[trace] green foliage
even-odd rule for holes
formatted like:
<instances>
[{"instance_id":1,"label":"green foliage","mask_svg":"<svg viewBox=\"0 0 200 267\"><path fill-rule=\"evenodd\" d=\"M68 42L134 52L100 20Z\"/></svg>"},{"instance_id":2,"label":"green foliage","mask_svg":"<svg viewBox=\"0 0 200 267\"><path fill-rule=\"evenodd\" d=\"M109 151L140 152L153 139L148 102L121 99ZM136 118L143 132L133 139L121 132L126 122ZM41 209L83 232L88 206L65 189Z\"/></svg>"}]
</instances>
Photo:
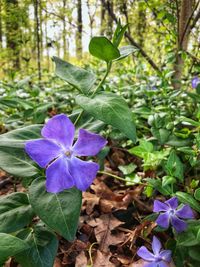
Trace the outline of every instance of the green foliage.
<instances>
[{"instance_id":1,"label":"green foliage","mask_svg":"<svg viewBox=\"0 0 200 267\"><path fill-rule=\"evenodd\" d=\"M28 228L19 232L17 236L28 244L30 248L16 255L16 259L20 264L23 267L51 267L53 266L58 247L58 242L56 236L50 231L45 227L37 225L32 228Z\"/></svg>"},{"instance_id":2,"label":"green foliage","mask_svg":"<svg viewBox=\"0 0 200 267\"><path fill-rule=\"evenodd\" d=\"M101 37L101 36L99 37L93 37L90 42L89 47L89 51L93 56L98 58L104 61L109 62L120 57L120 53L116 46L115 46L105 37Z\"/></svg>"},{"instance_id":3,"label":"green foliage","mask_svg":"<svg viewBox=\"0 0 200 267\"><path fill-rule=\"evenodd\" d=\"M82 196L80 191L74 188L64 191L58 194L54 194L46 192L45 184L45 180L42 178L38 178L32 183L29 189L30 192L29 195L31 205L35 213L52 229L68 240L72 241L74 239L76 232L80 213L81 203Z\"/></svg>"},{"instance_id":4,"label":"green foliage","mask_svg":"<svg viewBox=\"0 0 200 267\"><path fill-rule=\"evenodd\" d=\"M56 57L53 57L53 61L55 62L56 66L56 68L55 73L62 79L66 81L70 84L72 85L84 94L88 94L88 93L94 84L96 80L96 76L92 73L71 64L60 59Z\"/></svg>"},{"instance_id":5,"label":"green foliage","mask_svg":"<svg viewBox=\"0 0 200 267\"><path fill-rule=\"evenodd\" d=\"M109 124L118 129L134 142L136 141L136 134L135 125L133 121L131 112L126 103L124 99L119 96L116 95L111 93L100 93L95 96L96 97L90 98L82 95L78 95L76 98L76 102L87 112L92 115L95 119L99 119L107 124Z\"/></svg>"},{"instance_id":6,"label":"green foliage","mask_svg":"<svg viewBox=\"0 0 200 267\"><path fill-rule=\"evenodd\" d=\"M19 230L25 226L26 226L31 222L34 215L33 211L31 207L28 199L27 194L18 192L19 193L14 193L7 196L3 197L0 198L1 205L0 206L0 232L9 233L15 232L15 231Z\"/></svg>"},{"instance_id":7,"label":"green foliage","mask_svg":"<svg viewBox=\"0 0 200 267\"><path fill-rule=\"evenodd\" d=\"M31 125L33 126L29 126L15 130L11 132L4 134L0 136L0 167L4 170L11 174L22 177L29 177L33 176L38 173L38 170L30 159L26 154L24 148L24 142L27 140L32 139L36 139L40 137L39 133L41 129L41 126L37 125Z\"/></svg>"},{"instance_id":8,"label":"green foliage","mask_svg":"<svg viewBox=\"0 0 200 267\"><path fill-rule=\"evenodd\" d=\"M14 256L19 253L23 251L25 251L30 248L29 247L27 243L20 239L12 235L3 233L0 233L0 246L1 250L0 257L0 264L3 264L10 256Z\"/></svg>"}]
</instances>

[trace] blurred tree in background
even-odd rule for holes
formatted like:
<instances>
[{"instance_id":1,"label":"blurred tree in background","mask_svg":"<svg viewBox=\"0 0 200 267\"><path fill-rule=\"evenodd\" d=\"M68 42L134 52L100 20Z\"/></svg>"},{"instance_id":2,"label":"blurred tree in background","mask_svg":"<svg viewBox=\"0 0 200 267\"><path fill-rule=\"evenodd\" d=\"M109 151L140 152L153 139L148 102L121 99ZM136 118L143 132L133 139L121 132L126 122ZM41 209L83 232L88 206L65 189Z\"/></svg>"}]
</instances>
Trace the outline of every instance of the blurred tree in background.
<instances>
[{"instance_id":1,"label":"blurred tree in background","mask_svg":"<svg viewBox=\"0 0 200 267\"><path fill-rule=\"evenodd\" d=\"M41 73L46 71L48 72L52 70L51 56L55 55L67 60L73 61L77 58L81 65L80 59L85 60L88 56L87 49L90 38L95 35L105 35L111 39L117 21L120 18L123 24L128 23L125 42L133 45L138 48L138 53L134 54L130 63L133 67L140 66L150 73L155 73L158 75L167 71L174 88L180 88L180 79L187 79L188 73L199 73L200 54L199 50L200 42L199 36L200 30L200 0L101 0L75 0L71 1L65 0L60 1L54 0L49 1L41 0L0 0L0 45L1 49L0 56L0 77L8 77L13 79L17 75L25 76L23 75L37 74L38 79L42 80Z\"/></svg>"}]
</instances>

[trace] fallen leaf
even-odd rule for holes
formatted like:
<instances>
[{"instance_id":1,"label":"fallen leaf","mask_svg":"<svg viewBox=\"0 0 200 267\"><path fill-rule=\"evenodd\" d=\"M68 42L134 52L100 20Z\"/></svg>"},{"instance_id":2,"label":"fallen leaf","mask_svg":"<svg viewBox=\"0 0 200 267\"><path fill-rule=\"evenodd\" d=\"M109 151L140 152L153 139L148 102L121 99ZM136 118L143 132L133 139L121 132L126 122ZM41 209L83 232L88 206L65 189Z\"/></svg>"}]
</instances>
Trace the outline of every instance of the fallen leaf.
<instances>
[{"instance_id":1,"label":"fallen leaf","mask_svg":"<svg viewBox=\"0 0 200 267\"><path fill-rule=\"evenodd\" d=\"M87 265L87 258L84 251L80 251L82 252L76 257L75 267L86 267Z\"/></svg>"},{"instance_id":2,"label":"fallen leaf","mask_svg":"<svg viewBox=\"0 0 200 267\"><path fill-rule=\"evenodd\" d=\"M150 262L145 261L142 259L139 260L133 263L132 263L127 267L145 267L145 265L146 265ZM169 267L176 267L173 262L169 263L166 262L166 266Z\"/></svg>"},{"instance_id":3,"label":"fallen leaf","mask_svg":"<svg viewBox=\"0 0 200 267\"><path fill-rule=\"evenodd\" d=\"M115 210L120 209L127 209L128 205L132 202L133 198L132 197L129 193L125 192L122 196L122 194L118 194L112 191L104 182L96 180L94 184L92 186L91 184L91 189L95 191L96 196L100 198L99 202L100 210L105 213L110 213Z\"/></svg>"},{"instance_id":4,"label":"fallen leaf","mask_svg":"<svg viewBox=\"0 0 200 267\"><path fill-rule=\"evenodd\" d=\"M99 203L100 198L94 194L93 194L89 192L83 192L82 208L84 211L84 209L86 210L86 214L90 215L93 211L96 204L97 206Z\"/></svg>"},{"instance_id":5,"label":"fallen leaf","mask_svg":"<svg viewBox=\"0 0 200 267\"><path fill-rule=\"evenodd\" d=\"M104 253L98 250L94 261L93 267L115 267L115 265L114 264L109 261L111 260L109 260L112 255L110 254L112 253Z\"/></svg>"},{"instance_id":6,"label":"fallen leaf","mask_svg":"<svg viewBox=\"0 0 200 267\"><path fill-rule=\"evenodd\" d=\"M96 239L100 246L99 245L99 250L102 252L107 252L110 245L116 245L124 242L125 238L125 233L123 232L118 232L114 234L113 235L111 231L115 229L123 223L117 219L111 214L103 214L105 215L101 215L99 218L91 220L88 224L93 227L94 227L94 231Z\"/></svg>"}]
</instances>

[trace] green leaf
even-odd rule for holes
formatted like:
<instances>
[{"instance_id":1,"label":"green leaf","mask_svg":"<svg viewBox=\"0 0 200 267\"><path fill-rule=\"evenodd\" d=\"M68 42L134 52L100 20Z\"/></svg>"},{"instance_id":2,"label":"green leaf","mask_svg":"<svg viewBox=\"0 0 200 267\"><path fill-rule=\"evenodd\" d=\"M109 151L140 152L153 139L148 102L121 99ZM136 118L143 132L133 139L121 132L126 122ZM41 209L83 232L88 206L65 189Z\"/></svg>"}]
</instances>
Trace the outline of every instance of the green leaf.
<instances>
[{"instance_id":1,"label":"green leaf","mask_svg":"<svg viewBox=\"0 0 200 267\"><path fill-rule=\"evenodd\" d=\"M182 181L183 181L184 167L184 166L180 159L177 155L175 151L173 149L170 153L169 157L166 163L164 164L164 168L169 176L175 177Z\"/></svg>"},{"instance_id":2,"label":"green leaf","mask_svg":"<svg viewBox=\"0 0 200 267\"><path fill-rule=\"evenodd\" d=\"M176 238L177 240L177 246L182 246L189 247L200 244L200 240L198 240L198 233L200 229L200 221L198 220L191 220L193 221L188 221L187 224L188 224L187 231L185 231L183 232L178 234Z\"/></svg>"},{"instance_id":3,"label":"green leaf","mask_svg":"<svg viewBox=\"0 0 200 267\"><path fill-rule=\"evenodd\" d=\"M147 178L146 180L148 184L148 185L152 187L158 191L162 194L166 196L171 194L171 191L169 186L165 186L165 187L163 186L161 180L157 179L156 179Z\"/></svg>"},{"instance_id":4,"label":"green leaf","mask_svg":"<svg viewBox=\"0 0 200 267\"><path fill-rule=\"evenodd\" d=\"M23 177L29 177L33 176L38 173L38 169L35 167L33 162L28 156L25 152L24 148L24 144L25 140L36 139L40 137L41 126L39 125L32 125L8 132L8 133L0 135L0 168L13 175Z\"/></svg>"},{"instance_id":5,"label":"green leaf","mask_svg":"<svg viewBox=\"0 0 200 267\"><path fill-rule=\"evenodd\" d=\"M127 104L123 98L112 93L107 93L103 92L98 94L93 98L91 100L91 98L81 95L77 95L76 100L77 104L81 106L84 110L90 114L96 119L98 119L106 123L111 125L119 130L123 133L134 142L136 141L136 132L135 125L132 119L132 114Z\"/></svg>"},{"instance_id":6,"label":"green leaf","mask_svg":"<svg viewBox=\"0 0 200 267\"><path fill-rule=\"evenodd\" d=\"M140 140L140 144L139 145L134 147L130 149L129 148L129 153L130 153L139 157L144 158L146 157L146 155L152 152L153 152L154 148L152 143L146 140Z\"/></svg>"},{"instance_id":7,"label":"green leaf","mask_svg":"<svg viewBox=\"0 0 200 267\"><path fill-rule=\"evenodd\" d=\"M0 232L10 233L18 230L29 224L32 219L33 215L34 215L27 196L25 193L23 193L17 192L19 193L14 193L7 196L3 197L0 198L1 205L0 206Z\"/></svg>"},{"instance_id":8,"label":"green leaf","mask_svg":"<svg viewBox=\"0 0 200 267\"><path fill-rule=\"evenodd\" d=\"M178 198L182 203L190 205L190 207L197 211L198 212L200 212L200 203L193 198L194 197L189 194L184 192L176 192L176 195Z\"/></svg>"},{"instance_id":9,"label":"green leaf","mask_svg":"<svg viewBox=\"0 0 200 267\"><path fill-rule=\"evenodd\" d=\"M121 56L116 59L113 61L118 61L125 58L126 57L133 53L138 51L139 50L135 47L131 45L126 45L128 46L123 46L119 48L120 55Z\"/></svg>"},{"instance_id":10,"label":"green leaf","mask_svg":"<svg viewBox=\"0 0 200 267\"><path fill-rule=\"evenodd\" d=\"M200 188L199 188L195 190L194 195L195 199L199 201L200 201Z\"/></svg>"},{"instance_id":11,"label":"green leaf","mask_svg":"<svg viewBox=\"0 0 200 267\"><path fill-rule=\"evenodd\" d=\"M51 267L53 266L58 247L58 242L56 236L51 232L44 227L40 226L36 226L32 229L26 229L22 231L18 234L18 237L25 240L29 245L30 247L31 248L19 254L15 257L22 267Z\"/></svg>"},{"instance_id":12,"label":"green leaf","mask_svg":"<svg viewBox=\"0 0 200 267\"><path fill-rule=\"evenodd\" d=\"M96 81L96 76L91 72L85 70L79 67L73 65L65 61L64 61L57 57L53 57L53 61L54 61L56 65L56 69L55 72L58 77L59 75L59 77L75 87L84 94L87 94L92 87Z\"/></svg>"},{"instance_id":13,"label":"green leaf","mask_svg":"<svg viewBox=\"0 0 200 267\"><path fill-rule=\"evenodd\" d=\"M122 165L118 166L119 170L125 175L131 174L137 167L138 166L132 163L131 163L127 165Z\"/></svg>"},{"instance_id":14,"label":"green leaf","mask_svg":"<svg viewBox=\"0 0 200 267\"><path fill-rule=\"evenodd\" d=\"M30 193L29 192L30 202L34 211L40 218L43 221L51 228L65 238L70 241L74 239L76 232L80 213L82 196L80 191L74 188L67 190L57 194L50 193L46 192L45 184L45 180L43 178L39 178L34 180L29 189Z\"/></svg>"},{"instance_id":15,"label":"green leaf","mask_svg":"<svg viewBox=\"0 0 200 267\"><path fill-rule=\"evenodd\" d=\"M8 258L9 257L16 255L16 254L28 249L29 247L27 243L22 240L16 237L9 234L1 233L0 234L0 264L3 264Z\"/></svg>"},{"instance_id":16,"label":"green leaf","mask_svg":"<svg viewBox=\"0 0 200 267\"><path fill-rule=\"evenodd\" d=\"M120 53L119 50L105 37L101 36L99 37L93 37L90 42L89 47L89 51L91 55L107 62L107 63L111 61L120 57Z\"/></svg>"},{"instance_id":17,"label":"green leaf","mask_svg":"<svg viewBox=\"0 0 200 267\"><path fill-rule=\"evenodd\" d=\"M124 35L127 28L128 28L128 24L126 24L126 25L122 27L120 19L117 24L117 27L114 33L113 38L113 45L117 47L118 47L121 42L122 39Z\"/></svg>"}]
</instances>

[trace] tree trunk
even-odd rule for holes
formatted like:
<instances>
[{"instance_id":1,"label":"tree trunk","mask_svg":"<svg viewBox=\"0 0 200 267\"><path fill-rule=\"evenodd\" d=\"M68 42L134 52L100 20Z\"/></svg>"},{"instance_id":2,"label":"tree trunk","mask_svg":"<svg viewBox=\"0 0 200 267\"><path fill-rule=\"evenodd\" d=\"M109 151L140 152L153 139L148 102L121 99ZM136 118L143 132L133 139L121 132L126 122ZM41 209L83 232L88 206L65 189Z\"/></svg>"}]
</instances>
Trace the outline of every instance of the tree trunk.
<instances>
[{"instance_id":1,"label":"tree trunk","mask_svg":"<svg viewBox=\"0 0 200 267\"><path fill-rule=\"evenodd\" d=\"M19 11L18 0L6 0L6 42L9 53L10 59L12 63L12 67L15 71L20 69L20 50L19 46L20 36L19 14Z\"/></svg>"},{"instance_id":2,"label":"tree trunk","mask_svg":"<svg viewBox=\"0 0 200 267\"><path fill-rule=\"evenodd\" d=\"M38 74L38 78L39 82L40 82L42 78L41 69L41 51L40 47L41 49L40 38L40 27L39 14L38 10L39 12L39 0L34 0L34 8L35 24L35 32L36 40L37 56L37 60Z\"/></svg>"},{"instance_id":3,"label":"tree trunk","mask_svg":"<svg viewBox=\"0 0 200 267\"><path fill-rule=\"evenodd\" d=\"M144 37L146 26L146 9L144 9L140 3L139 1L138 6L138 19L137 30L138 42L141 47L145 46L144 45Z\"/></svg>"},{"instance_id":4,"label":"tree trunk","mask_svg":"<svg viewBox=\"0 0 200 267\"><path fill-rule=\"evenodd\" d=\"M63 15L64 13L63 20L63 29L62 33L63 45L63 50L64 60L68 60L69 58L69 52L68 45L66 37L67 37L66 24L65 14L66 12L66 0L63 0Z\"/></svg>"},{"instance_id":5,"label":"tree trunk","mask_svg":"<svg viewBox=\"0 0 200 267\"><path fill-rule=\"evenodd\" d=\"M104 6L102 0L101 2L101 7L100 22L100 35L104 35L105 29L105 16L106 10Z\"/></svg>"},{"instance_id":6,"label":"tree trunk","mask_svg":"<svg viewBox=\"0 0 200 267\"><path fill-rule=\"evenodd\" d=\"M111 40L112 39L113 29L113 19L109 14L108 12L107 17L107 27L106 34L108 38L109 39ZM113 0L108 0L107 3L108 9L111 10L112 13L114 13L114 9Z\"/></svg>"},{"instance_id":7,"label":"tree trunk","mask_svg":"<svg viewBox=\"0 0 200 267\"><path fill-rule=\"evenodd\" d=\"M2 40L3 36L2 23L2 0L0 0L0 48L2 48Z\"/></svg>"},{"instance_id":8,"label":"tree trunk","mask_svg":"<svg viewBox=\"0 0 200 267\"><path fill-rule=\"evenodd\" d=\"M82 2L81 0L77 0L77 23L76 40L76 54L78 59L81 59L82 57Z\"/></svg>"},{"instance_id":9,"label":"tree trunk","mask_svg":"<svg viewBox=\"0 0 200 267\"><path fill-rule=\"evenodd\" d=\"M189 23L188 23L191 17L192 13L192 8L193 0L182 0L181 2L181 6L179 14L178 25L178 35L177 42L176 59L174 67L174 73L172 82L173 84L174 89L180 89L181 87L181 80L184 67L184 60L181 54L182 51L187 50L187 46L188 46L190 26Z\"/></svg>"}]
</instances>

